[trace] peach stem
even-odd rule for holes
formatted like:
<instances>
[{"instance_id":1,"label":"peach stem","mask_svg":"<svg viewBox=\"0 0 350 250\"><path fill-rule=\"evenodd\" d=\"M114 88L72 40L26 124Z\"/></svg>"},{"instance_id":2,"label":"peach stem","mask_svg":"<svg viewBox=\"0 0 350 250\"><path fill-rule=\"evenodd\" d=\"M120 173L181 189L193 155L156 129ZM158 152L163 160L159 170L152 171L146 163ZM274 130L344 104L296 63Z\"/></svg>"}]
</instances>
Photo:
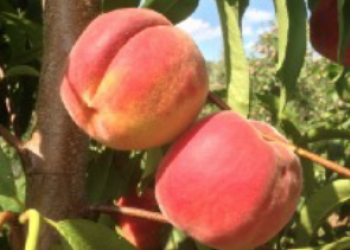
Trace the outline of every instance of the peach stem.
<instances>
[{"instance_id":1,"label":"peach stem","mask_svg":"<svg viewBox=\"0 0 350 250\"><path fill-rule=\"evenodd\" d=\"M103 205L100 205L96 206L90 206L88 210L97 211L109 214L119 213L130 216L142 218L155 221L162 223L170 223L161 213L148 211L141 209L130 207L115 205L111 206Z\"/></svg>"},{"instance_id":2,"label":"peach stem","mask_svg":"<svg viewBox=\"0 0 350 250\"><path fill-rule=\"evenodd\" d=\"M263 138L264 138L271 141L277 142L292 149L296 154L300 156L310 160L323 166L348 178L350 178L350 170L338 164L324 158L318 155L296 146L290 143L285 142L280 140L279 139L261 132L260 132ZM220 97L211 92L209 92L208 99L218 107L222 110L231 110L231 109L228 104L223 101Z\"/></svg>"}]
</instances>

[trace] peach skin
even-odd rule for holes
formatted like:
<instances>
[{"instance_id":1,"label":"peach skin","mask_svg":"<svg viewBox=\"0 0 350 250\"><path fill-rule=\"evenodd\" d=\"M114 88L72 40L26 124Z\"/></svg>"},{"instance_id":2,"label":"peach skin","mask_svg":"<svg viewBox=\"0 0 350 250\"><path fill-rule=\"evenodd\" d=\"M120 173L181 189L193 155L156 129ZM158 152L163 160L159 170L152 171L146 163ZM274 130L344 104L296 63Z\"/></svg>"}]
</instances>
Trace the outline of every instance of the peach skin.
<instances>
[{"instance_id":1,"label":"peach skin","mask_svg":"<svg viewBox=\"0 0 350 250\"><path fill-rule=\"evenodd\" d=\"M76 42L69 55L60 92L63 103L69 114L77 125L93 138L112 148L123 150L133 150L149 148L163 145L173 140L193 123L205 102L208 91L208 81L204 59L192 39L186 34L172 25L164 16L151 10L144 9L128 8L115 11L100 15L88 26Z\"/></svg>"},{"instance_id":2,"label":"peach skin","mask_svg":"<svg viewBox=\"0 0 350 250\"><path fill-rule=\"evenodd\" d=\"M156 175L156 197L161 210L165 216L173 225L186 232L198 241L220 250L250 250L265 243L277 234L287 223L291 218L296 208L302 188L302 172L300 163L298 158L292 151L278 143L264 140L259 131L271 134L277 138L286 139L267 124L247 120L232 111L223 111L200 120L177 139L161 163Z\"/></svg>"}]
</instances>

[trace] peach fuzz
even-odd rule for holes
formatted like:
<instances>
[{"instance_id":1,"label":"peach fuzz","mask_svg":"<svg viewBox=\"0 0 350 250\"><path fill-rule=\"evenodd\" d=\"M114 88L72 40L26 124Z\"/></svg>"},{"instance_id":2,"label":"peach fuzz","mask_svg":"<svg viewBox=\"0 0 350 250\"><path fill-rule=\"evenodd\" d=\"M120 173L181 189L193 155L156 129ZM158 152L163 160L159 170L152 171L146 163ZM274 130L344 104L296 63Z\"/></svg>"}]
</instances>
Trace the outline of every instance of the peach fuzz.
<instances>
[{"instance_id":1,"label":"peach fuzz","mask_svg":"<svg viewBox=\"0 0 350 250\"><path fill-rule=\"evenodd\" d=\"M160 250L164 244L170 231L169 225L147 219L130 216L121 214L117 214L116 219L117 225L120 227L122 234L128 242L129 241L138 250ZM159 211L158 205L154 194L154 190L149 188L144 191L141 195L137 195L135 192L119 198L116 202L117 205L122 206L134 207L151 211Z\"/></svg>"},{"instance_id":2,"label":"peach fuzz","mask_svg":"<svg viewBox=\"0 0 350 250\"><path fill-rule=\"evenodd\" d=\"M160 165L156 175L156 196L161 210L169 221L175 226L184 231L197 240L203 243L220 250L243 250L252 249L266 242L277 234L291 218L296 208L302 188L302 172L300 163L296 155L287 148L278 143L264 140L259 131L266 133L271 133L276 137L285 138L267 124L247 120L232 111L223 111L205 118L196 123L179 138L167 153Z\"/></svg>"},{"instance_id":3,"label":"peach fuzz","mask_svg":"<svg viewBox=\"0 0 350 250\"><path fill-rule=\"evenodd\" d=\"M339 32L338 14L337 5L337 0L319 0L316 5L312 11L312 14L310 20L310 39L312 44L316 51L325 57L337 63L338 54ZM347 67L350 67L350 40L347 45L347 46L342 64Z\"/></svg>"},{"instance_id":4,"label":"peach fuzz","mask_svg":"<svg viewBox=\"0 0 350 250\"><path fill-rule=\"evenodd\" d=\"M204 60L199 50L190 37L172 25L164 16L151 10L131 8L121 9L101 15L94 20L84 31L72 49L68 58L61 89L61 97L66 109L76 124L92 137L108 146L121 150L142 149L163 145L174 139L190 125L196 118L205 102L208 90L208 82Z\"/></svg>"}]
</instances>

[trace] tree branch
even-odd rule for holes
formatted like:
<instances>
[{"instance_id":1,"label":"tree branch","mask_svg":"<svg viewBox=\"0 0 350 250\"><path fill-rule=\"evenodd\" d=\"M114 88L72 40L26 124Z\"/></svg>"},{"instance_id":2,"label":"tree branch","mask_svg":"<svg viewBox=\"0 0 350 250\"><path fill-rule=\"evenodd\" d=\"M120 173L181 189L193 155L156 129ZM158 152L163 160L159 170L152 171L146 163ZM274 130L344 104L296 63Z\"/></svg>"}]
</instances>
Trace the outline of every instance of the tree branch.
<instances>
[{"instance_id":1,"label":"tree branch","mask_svg":"<svg viewBox=\"0 0 350 250\"><path fill-rule=\"evenodd\" d=\"M78 37L87 25L99 12L99 0L52 0L46 2L44 16L44 50L37 106L38 121L36 130L26 147L30 153L31 161L31 167L26 172L26 183L27 187L26 202L27 208L34 208L47 218L58 220L82 217L79 212L85 203L85 187L88 146L88 137L76 127L68 115L61 101L59 94L59 89L68 53ZM57 243L59 238L54 230L47 225L43 225L41 229L38 246L38 250L47 250Z\"/></svg>"},{"instance_id":2,"label":"tree branch","mask_svg":"<svg viewBox=\"0 0 350 250\"><path fill-rule=\"evenodd\" d=\"M19 157L23 169L26 169L27 165L27 157L26 152L24 148L21 140L20 140L15 136L10 133L10 131L1 125L0 126L0 135L8 144L9 145L14 148Z\"/></svg>"}]
</instances>

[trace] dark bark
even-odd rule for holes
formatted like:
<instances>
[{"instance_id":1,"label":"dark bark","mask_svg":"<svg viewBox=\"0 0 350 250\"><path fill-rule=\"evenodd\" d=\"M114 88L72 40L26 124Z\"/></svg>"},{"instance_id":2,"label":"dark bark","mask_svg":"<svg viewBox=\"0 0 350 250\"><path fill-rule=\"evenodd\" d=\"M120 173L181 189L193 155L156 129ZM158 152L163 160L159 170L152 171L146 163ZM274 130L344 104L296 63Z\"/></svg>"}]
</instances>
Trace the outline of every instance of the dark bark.
<instances>
[{"instance_id":1,"label":"dark bark","mask_svg":"<svg viewBox=\"0 0 350 250\"><path fill-rule=\"evenodd\" d=\"M27 186L27 196L26 204L28 208L35 208L46 217L56 220L81 217L81 208L84 204L85 190L86 159L88 147L88 137L79 130L71 120L63 106L59 94L59 89L66 58L72 46L85 27L99 12L99 0L51 0L46 2L44 17L44 52L37 107L37 129L31 141L27 144L31 157L31 166L26 170ZM46 250L59 241L56 233L45 224L41 231L38 250Z\"/></svg>"}]
</instances>

